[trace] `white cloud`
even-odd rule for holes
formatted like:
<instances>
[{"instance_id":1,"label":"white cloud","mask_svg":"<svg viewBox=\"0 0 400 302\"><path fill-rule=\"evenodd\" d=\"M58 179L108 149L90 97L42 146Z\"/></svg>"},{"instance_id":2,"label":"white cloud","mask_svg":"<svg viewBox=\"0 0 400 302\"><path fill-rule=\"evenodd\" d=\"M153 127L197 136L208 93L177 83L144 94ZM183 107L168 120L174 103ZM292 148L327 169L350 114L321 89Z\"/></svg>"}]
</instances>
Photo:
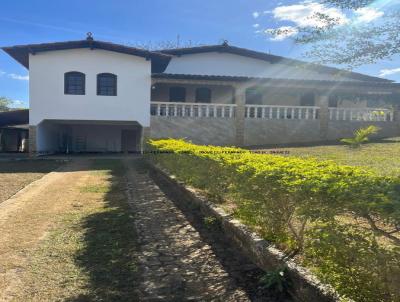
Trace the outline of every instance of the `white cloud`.
<instances>
[{"instance_id":1,"label":"white cloud","mask_svg":"<svg viewBox=\"0 0 400 302\"><path fill-rule=\"evenodd\" d=\"M289 37L296 35L298 32L298 31L295 27L289 26L282 26L282 27L275 29L268 29L264 32L272 35L272 38L269 40L276 41L281 41Z\"/></svg>"},{"instance_id":2,"label":"white cloud","mask_svg":"<svg viewBox=\"0 0 400 302\"><path fill-rule=\"evenodd\" d=\"M29 76L27 76L29 75L25 76L20 75L12 73L7 75L9 76L7 77L9 77L16 80L28 81L29 80Z\"/></svg>"},{"instance_id":3,"label":"white cloud","mask_svg":"<svg viewBox=\"0 0 400 302\"><path fill-rule=\"evenodd\" d=\"M306 1L301 3L293 5L281 6L276 7L272 12L274 16L274 18L280 21L290 21L301 27L324 27L327 23L317 17L317 14L322 14L334 19L339 25L347 23L349 21L345 14L340 10L336 8L328 7L322 4L310 1Z\"/></svg>"},{"instance_id":4,"label":"white cloud","mask_svg":"<svg viewBox=\"0 0 400 302\"><path fill-rule=\"evenodd\" d=\"M29 80L29 76L27 75L25 76L13 73L8 73L2 70L0 70L0 76L6 76L12 79L17 80L27 81Z\"/></svg>"},{"instance_id":5,"label":"white cloud","mask_svg":"<svg viewBox=\"0 0 400 302\"><path fill-rule=\"evenodd\" d=\"M373 8L368 7L364 7L355 11L356 17L357 15L356 21L362 22L366 22L367 23L379 18L383 16L384 14L384 12L377 10Z\"/></svg>"},{"instance_id":6,"label":"white cloud","mask_svg":"<svg viewBox=\"0 0 400 302\"><path fill-rule=\"evenodd\" d=\"M391 69L384 69L380 70L380 72L379 76L384 77L386 76L395 74L400 73L400 68L395 68Z\"/></svg>"},{"instance_id":7,"label":"white cloud","mask_svg":"<svg viewBox=\"0 0 400 302\"><path fill-rule=\"evenodd\" d=\"M260 24L253 24L254 29L255 28L259 28L260 26Z\"/></svg>"},{"instance_id":8,"label":"white cloud","mask_svg":"<svg viewBox=\"0 0 400 302\"><path fill-rule=\"evenodd\" d=\"M252 16L254 17L252 18L256 18L255 19L259 17L260 15L260 13L258 12L253 12Z\"/></svg>"}]
</instances>

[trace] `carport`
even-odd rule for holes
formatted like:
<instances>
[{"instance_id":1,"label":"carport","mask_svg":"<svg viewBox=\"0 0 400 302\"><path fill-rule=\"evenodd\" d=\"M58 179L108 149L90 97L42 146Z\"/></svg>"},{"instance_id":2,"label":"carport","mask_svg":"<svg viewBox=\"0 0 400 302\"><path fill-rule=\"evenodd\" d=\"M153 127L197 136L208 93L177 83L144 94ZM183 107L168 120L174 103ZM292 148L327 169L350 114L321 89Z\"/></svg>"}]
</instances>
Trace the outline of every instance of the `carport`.
<instances>
[{"instance_id":1,"label":"carport","mask_svg":"<svg viewBox=\"0 0 400 302\"><path fill-rule=\"evenodd\" d=\"M140 151L140 147L142 128L140 124L134 121L96 121L74 120L44 120L37 126L37 151L40 153L115 153L122 152L126 153Z\"/></svg>"}]
</instances>

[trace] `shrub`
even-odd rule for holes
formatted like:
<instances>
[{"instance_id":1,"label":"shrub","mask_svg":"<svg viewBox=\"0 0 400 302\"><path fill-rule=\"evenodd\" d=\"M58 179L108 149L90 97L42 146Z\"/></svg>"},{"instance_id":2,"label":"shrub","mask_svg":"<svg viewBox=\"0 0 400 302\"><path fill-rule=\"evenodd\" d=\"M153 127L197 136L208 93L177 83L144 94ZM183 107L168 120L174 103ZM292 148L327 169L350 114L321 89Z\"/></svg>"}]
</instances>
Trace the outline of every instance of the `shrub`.
<instances>
[{"instance_id":1,"label":"shrub","mask_svg":"<svg viewBox=\"0 0 400 302\"><path fill-rule=\"evenodd\" d=\"M398 301L400 297L398 286L392 280L399 280L400 241L398 236L400 221L400 178L382 177L369 170L348 166L339 165L333 162L265 154L255 154L243 149L208 146L197 146L184 140L166 140L150 141L150 145L158 151L167 152L151 156L151 160L167 169L179 179L206 192L216 202L231 201L235 203L235 215L265 238L275 243L291 257L298 255L298 259L313 270L323 281L331 283L341 294L359 301Z\"/></svg>"},{"instance_id":2,"label":"shrub","mask_svg":"<svg viewBox=\"0 0 400 302\"><path fill-rule=\"evenodd\" d=\"M362 145L361 144L365 143L369 141L369 136L370 136L377 133L380 129L380 128L373 125L370 125L370 126L356 130L354 133L354 137L352 138L345 138L340 141L348 145L353 148L358 148Z\"/></svg>"}]
</instances>

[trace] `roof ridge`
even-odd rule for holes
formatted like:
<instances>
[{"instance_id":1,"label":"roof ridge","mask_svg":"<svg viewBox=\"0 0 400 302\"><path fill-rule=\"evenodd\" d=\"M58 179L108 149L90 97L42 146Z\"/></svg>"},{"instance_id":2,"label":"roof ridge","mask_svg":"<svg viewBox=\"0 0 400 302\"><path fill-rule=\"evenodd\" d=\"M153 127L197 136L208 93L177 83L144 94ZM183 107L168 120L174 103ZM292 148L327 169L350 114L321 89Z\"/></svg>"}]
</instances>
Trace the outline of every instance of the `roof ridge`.
<instances>
[{"instance_id":1,"label":"roof ridge","mask_svg":"<svg viewBox=\"0 0 400 302\"><path fill-rule=\"evenodd\" d=\"M171 55L166 54L130 46L97 40L87 39L83 40L76 40L72 41L56 42L33 44L19 45L2 47L0 48L28 69L29 67L29 54L38 52L62 50L88 48L92 49L94 48L117 52L126 54L139 56L152 59L156 59L164 62L163 64L171 59Z\"/></svg>"}]
</instances>

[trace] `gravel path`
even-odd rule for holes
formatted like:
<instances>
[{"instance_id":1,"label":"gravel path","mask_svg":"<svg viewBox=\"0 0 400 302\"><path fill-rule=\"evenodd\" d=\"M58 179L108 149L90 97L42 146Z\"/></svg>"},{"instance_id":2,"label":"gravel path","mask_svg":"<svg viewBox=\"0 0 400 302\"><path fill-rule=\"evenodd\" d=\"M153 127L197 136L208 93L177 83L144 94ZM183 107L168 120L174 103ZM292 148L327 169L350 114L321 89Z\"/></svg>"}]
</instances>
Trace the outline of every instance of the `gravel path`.
<instances>
[{"instance_id":1,"label":"gravel path","mask_svg":"<svg viewBox=\"0 0 400 302\"><path fill-rule=\"evenodd\" d=\"M203 233L210 233L210 230L197 230L201 226L192 227L197 224L188 214L181 211L163 192L143 170L136 167L129 164L128 178L128 199L135 215L136 226L141 247L141 255L139 262L141 281L139 288L139 296L141 301L277 301L261 295L258 282L261 272L234 249L220 238L207 237Z\"/></svg>"}]
</instances>

